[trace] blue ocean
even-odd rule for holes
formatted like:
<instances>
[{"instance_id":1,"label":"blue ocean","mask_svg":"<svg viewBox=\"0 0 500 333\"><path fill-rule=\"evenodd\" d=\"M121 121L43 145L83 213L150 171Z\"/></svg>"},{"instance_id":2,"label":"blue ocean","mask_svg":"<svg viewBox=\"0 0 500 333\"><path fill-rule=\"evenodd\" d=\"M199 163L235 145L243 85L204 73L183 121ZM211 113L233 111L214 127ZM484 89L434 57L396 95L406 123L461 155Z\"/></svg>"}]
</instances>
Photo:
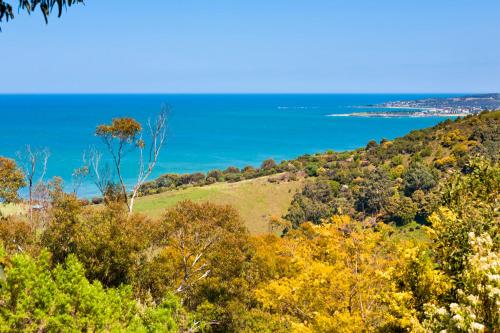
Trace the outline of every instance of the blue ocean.
<instances>
[{"instance_id":1,"label":"blue ocean","mask_svg":"<svg viewBox=\"0 0 500 333\"><path fill-rule=\"evenodd\" d=\"M60 176L69 185L73 170L82 165L82 153L91 146L104 147L94 135L95 128L98 124L110 122L114 117L133 117L142 122L158 113L162 104L168 105L170 109L167 141L152 178L165 173L188 173L232 166L242 167L246 165L258 166L263 159L272 158L278 161L294 158L302 154L320 152L328 150L343 151L365 146L369 140L391 139L406 134L412 130L432 126L444 118L387 118L327 117L331 114L371 111L367 105L399 100L454 95L416 94L228 94L179 94L175 95L0 95L0 155L12 157L28 143L33 147L48 147L51 152L47 176ZM137 169L137 155L131 154L126 158L125 169L126 178L132 183ZM97 191L89 178L81 191L81 195L94 195Z\"/></svg>"}]
</instances>

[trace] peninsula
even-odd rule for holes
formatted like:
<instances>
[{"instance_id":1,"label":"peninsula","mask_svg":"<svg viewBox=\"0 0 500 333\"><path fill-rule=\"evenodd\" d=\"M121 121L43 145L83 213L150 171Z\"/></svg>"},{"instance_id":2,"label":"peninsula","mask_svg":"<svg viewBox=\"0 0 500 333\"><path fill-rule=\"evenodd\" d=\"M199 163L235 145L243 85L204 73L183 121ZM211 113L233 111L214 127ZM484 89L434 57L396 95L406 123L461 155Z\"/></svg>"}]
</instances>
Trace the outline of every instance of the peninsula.
<instances>
[{"instance_id":1,"label":"peninsula","mask_svg":"<svg viewBox=\"0 0 500 333\"><path fill-rule=\"evenodd\" d=\"M382 117L386 118L401 117L464 117L470 115L477 114L483 111L496 109L500 108L500 93L491 93L489 94L483 94L444 98L430 98L411 100L392 101L380 104L373 104L362 107L367 108L376 109L384 111L375 111L359 112L339 114L331 114L327 116L342 117Z\"/></svg>"}]
</instances>

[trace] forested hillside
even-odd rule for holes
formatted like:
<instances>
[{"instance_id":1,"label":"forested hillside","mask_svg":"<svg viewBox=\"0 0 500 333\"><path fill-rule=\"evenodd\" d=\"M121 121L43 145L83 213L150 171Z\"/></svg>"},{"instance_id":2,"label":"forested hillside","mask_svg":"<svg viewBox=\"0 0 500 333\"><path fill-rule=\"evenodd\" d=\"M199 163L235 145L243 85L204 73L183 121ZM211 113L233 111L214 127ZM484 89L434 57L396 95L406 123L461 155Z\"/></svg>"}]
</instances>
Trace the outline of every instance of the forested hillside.
<instances>
[{"instance_id":1,"label":"forested hillside","mask_svg":"<svg viewBox=\"0 0 500 333\"><path fill-rule=\"evenodd\" d=\"M301 194L296 196L286 217L295 227L306 221L319 223L333 214L347 214L359 220L370 218L403 225L415 220L423 224L439 204L441 199L440 192L454 171L467 172L467 164L471 158L483 157L494 162L499 161L500 113L495 112L473 117L459 118L445 121L432 128L414 131L405 136L391 141L383 140L379 143L372 141L367 144L366 148L352 152L311 156L305 157L307 170L311 170L317 178L306 185Z\"/></svg>"},{"instance_id":2,"label":"forested hillside","mask_svg":"<svg viewBox=\"0 0 500 333\"><path fill-rule=\"evenodd\" d=\"M13 215L0 217L0 332L405 332L499 332L500 322L499 151L500 115L498 111L442 123L432 128L416 131L392 141L369 142L365 148L350 152L331 152L305 156L278 164L268 161L258 170L245 170L249 174L279 174L270 183L307 176L305 187L295 195L287 215L270 221L276 232L258 236L249 233L235 209L229 206L184 201L168 209L157 219L138 213L129 213L122 196L110 195L99 205L88 205L71 193L65 193L57 179L46 186L50 202L46 209L33 211L33 216ZM18 168L13 160L0 159L0 195L4 201L13 202L19 199L16 190L21 186ZM426 238L402 237L400 225L416 222ZM209 182L223 181L224 174L244 178L241 169L211 174ZM158 192L158 181L143 187L143 191Z\"/></svg>"}]
</instances>

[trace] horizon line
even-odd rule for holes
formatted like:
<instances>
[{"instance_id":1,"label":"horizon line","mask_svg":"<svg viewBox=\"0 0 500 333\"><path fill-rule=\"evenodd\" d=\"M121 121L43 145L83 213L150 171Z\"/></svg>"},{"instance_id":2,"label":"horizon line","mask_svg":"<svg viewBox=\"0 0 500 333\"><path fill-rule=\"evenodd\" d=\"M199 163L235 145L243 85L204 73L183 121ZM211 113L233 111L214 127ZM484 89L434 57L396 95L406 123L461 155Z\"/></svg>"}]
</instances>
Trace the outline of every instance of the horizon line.
<instances>
[{"instance_id":1,"label":"horizon line","mask_svg":"<svg viewBox=\"0 0 500 333\"><path fill-rule=\"evenodd\" d=\"M414 92L408 91L392 92L387 92L0 92L0 95L77 95L334 95L367 94L371 95L394 94L498 94L499 92L488 91L476 92L445 91L441 92Z\"/></svg>"}]
</instances>

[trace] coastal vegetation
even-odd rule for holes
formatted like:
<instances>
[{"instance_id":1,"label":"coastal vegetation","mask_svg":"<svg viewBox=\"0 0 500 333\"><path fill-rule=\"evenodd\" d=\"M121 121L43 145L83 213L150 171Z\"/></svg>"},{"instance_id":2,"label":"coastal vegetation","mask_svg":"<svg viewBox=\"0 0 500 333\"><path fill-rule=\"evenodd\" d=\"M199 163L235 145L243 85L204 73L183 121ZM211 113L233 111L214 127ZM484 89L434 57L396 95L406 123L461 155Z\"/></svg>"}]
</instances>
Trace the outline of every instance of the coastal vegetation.
<instances>
[{"instance_id":1,"label":"coastal vegetation","mask_svg":"<svg viewBox=\"0 0 500 333\"><path fill-rule=\"evenodd\" d=\"M135 210L131 213L129 192L124 198L120 182L107 182L101 203L92 206L72 192L66 193L58 178L43 183L44 202L30 214L4 214L0 221L0 332L59 332L63 331L130 332L497 332L500 325L500 296L499 139L500 111L444 121L435 127L416 131L395 140L370 141L364 148L346 152L329 152L307 155L285 162L266 161L258 168L215 170L205 174L167 175L141 186ZM25 185L25 174L14 160L2 158L0 162L0 192L2 201L11 205L22 201L17 191ZM262 198L279 201L280 192L284 200L279 204L281 215L267 214L269 229L249 232L249 221L260 213L243 214L245 205L256 211L264 206L252 204ZM222 193L237 192L229 201Z\"/></svg>"}]
</instances>

